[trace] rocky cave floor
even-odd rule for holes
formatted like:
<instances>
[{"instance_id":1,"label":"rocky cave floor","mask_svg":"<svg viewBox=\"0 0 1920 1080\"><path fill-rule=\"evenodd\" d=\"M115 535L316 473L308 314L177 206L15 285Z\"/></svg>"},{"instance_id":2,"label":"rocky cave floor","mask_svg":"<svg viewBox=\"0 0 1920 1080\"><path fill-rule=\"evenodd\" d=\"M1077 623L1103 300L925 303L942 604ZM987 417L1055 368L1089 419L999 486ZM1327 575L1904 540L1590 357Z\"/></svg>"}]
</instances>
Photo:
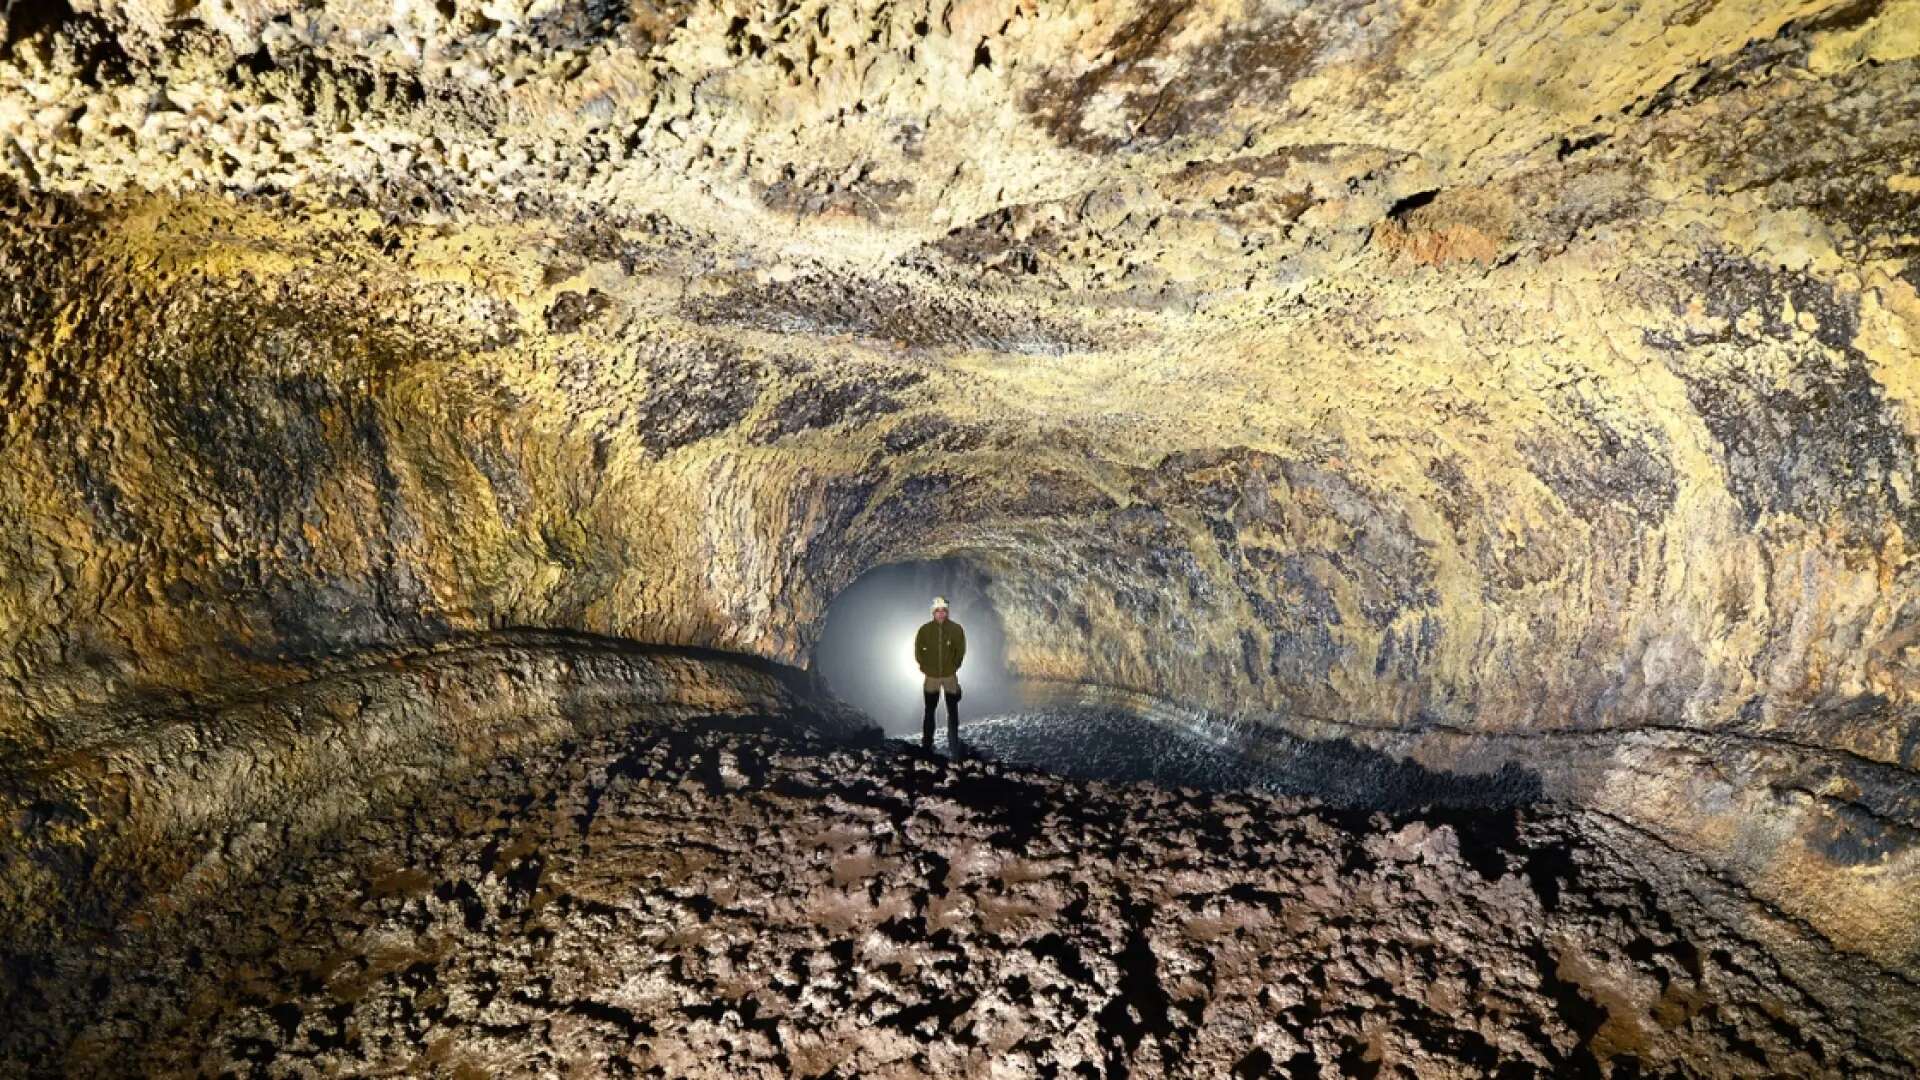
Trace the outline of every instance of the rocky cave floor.
<instances>
[{"instance_id":1,"label":"rocky cave floor","mask_svg":"<svg viewBox=\"0 0 1920 1080\"><path fill-rule=\"evenodd\" d=\"M18 970L1 1057L35 1073L83 1075L1042 1076L1908 1076L1913 1047L1885 1034L1885 1016L1913 1016L1914 986L1895 975L1849 984L1815 943L1795 961L1750 936L1753 902L1603 816L1549 807L1367 813L1281 795L1069 779L979 758L951 761L892 744L847 746L745 720L691 731L637 727L505 761L287 859L189 919L125 932L85 960ZM988 751L1020 725L999 720L973 728Z\"/></svg>"},{"instance_id":2,"label":"rocky cave floor","mask_svg":"<svg viewBox=\"0 0 1920 1080\"><path fill-rule=\"evenodd\" d=\"M962 740L965 751L997 762L1033 767L1059 776L1091 780L1147 782L1164 786L1304 796L1345 809L1405 811L1432 805L1484 808L1526 805L1542 801L1540 779L1515 765L1483 776L1435 772L1343 740L1309 740L1273 728L1254 733L1223 730L1208 738L1140 715L1098 706L1059 705L1021 708L963 721ZM941 713L936 738L937 750L946 753L944 717ZM895 737L917 745L919 728Z\"/></svg>"}]
</instances>

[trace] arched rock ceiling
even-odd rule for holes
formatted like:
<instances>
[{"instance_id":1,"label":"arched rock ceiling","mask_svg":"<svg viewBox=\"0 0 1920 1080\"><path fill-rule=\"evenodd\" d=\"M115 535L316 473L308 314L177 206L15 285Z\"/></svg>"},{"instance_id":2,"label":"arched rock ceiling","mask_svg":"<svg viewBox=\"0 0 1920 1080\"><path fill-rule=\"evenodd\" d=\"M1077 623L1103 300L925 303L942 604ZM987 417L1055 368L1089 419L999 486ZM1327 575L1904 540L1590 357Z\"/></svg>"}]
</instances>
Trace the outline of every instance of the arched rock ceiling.
<instances>
[{"instance_id":1,"label":"arched rock ceiling","mask_svg":"<svg viewBox=\"0 0 1920 1080\"><path fill-rule=\"evenodd\" d=\"M0 331L0 663L0 740L17 759L75 761L139 734L151 703L297 681L355 654L511 625L576 630L803 662L829 597L869 566L958 554L989 572L1023 674L1380 744L1464 768L1515 755L1552 775L1551 791L1607 808L1713 860L1850 949L1910 957L1920 916L1913 768L1920 765L1920 350L1920 5L1916 0L1041 4L266 3L76 0L51 22L16 15L0 70L6 324Z\"/></svg>"}]
</instances>

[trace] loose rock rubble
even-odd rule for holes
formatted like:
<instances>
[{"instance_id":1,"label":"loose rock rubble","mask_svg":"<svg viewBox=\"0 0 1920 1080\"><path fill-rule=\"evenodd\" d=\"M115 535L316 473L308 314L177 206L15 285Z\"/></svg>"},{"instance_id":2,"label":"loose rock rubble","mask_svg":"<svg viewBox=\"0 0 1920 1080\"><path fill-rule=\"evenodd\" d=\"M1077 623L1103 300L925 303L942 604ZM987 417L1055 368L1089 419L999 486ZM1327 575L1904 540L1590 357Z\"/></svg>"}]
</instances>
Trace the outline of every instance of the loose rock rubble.
<instances>
[{"instance_id":1,"label":"loose rock rubble","mask_svg":"<svg viewBox=\"0 0 1920 1080\"><path fill-rule=\"evenodd\" d=\"M1913 984L1803 938L1801 948L1758 947L1767 911L1605 816L1554 809L1368 814L1281 796L1069 780L980 760L949 761L895 746L839 744L744 722L688 730L638 727L499 762L465 782L296 853L208 911L126 931L90 957L45 960L6 1007L0 1057L32 1075L923 1076L1908 1076L1920 1061Z\"/></svg>"}]
</instances>

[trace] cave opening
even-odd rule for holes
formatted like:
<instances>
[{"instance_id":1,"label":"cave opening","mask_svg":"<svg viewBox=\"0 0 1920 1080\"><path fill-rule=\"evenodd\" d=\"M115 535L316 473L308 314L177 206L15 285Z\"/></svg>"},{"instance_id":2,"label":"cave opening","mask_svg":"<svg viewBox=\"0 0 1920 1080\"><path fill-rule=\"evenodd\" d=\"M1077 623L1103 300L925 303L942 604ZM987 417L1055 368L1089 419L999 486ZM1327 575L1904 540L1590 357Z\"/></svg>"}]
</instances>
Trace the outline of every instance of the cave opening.
<instances>
[{"instance_id":1,"label":"cave opening","mask_svg":"<svg viewBox=\"0 0 1920 1080\"><path fill-rule=\"evenodd\" d=\"M947 599L952 620L964 628L968 646L960 675L963 692L961 706L963 740L968 722L1019 707L1023 695L1008 669L1005 626L990 596L988 574L963 556L880 565L864 573L832 600L813 657L814 666L834 695L868 715L889 737L918 735L922 722L922 676L911 653L915 633L929 618L932 598Z\"/></svg>"},{"instance_id":2,"label":"cave opening","mask_svg":"<svg viewBox=\"0 0 1920 1080\"><path fill-rule=\"evenodd\" d=\"M1154 784L1219 792L1254 791L1312 798L1347 812L1404 814L1427 808L1457 811L1502 811L1541 803L1545 796L1539 772L1514 760L1455 770L1435 769L1344 737L1313 739L1222 722L1204 709L1088 683L1022 679L1010 663L1009 622L1044 634L1047 618L1004 618L993 595L1024 595L1011 581L996 590L992 573L964 555L882 564L863 573L831 600L811 664L831 695L852 706L892 739L916 740L923 725L923 678L911 654L915 633L930 617L930 600L942 596L968 637L960 727L961 753L1077 779ZM936 712L936 750L948 755L943 704Z\"/></svg>"}]
</instances>

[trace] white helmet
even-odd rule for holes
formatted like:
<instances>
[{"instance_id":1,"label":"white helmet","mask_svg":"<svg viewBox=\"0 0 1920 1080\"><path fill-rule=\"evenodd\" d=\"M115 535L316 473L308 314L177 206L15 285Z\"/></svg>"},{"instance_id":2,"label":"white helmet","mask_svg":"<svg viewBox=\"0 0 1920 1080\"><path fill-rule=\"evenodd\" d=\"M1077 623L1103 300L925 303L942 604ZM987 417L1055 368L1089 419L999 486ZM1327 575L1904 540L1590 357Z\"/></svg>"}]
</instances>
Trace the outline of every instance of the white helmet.
<instances>
[{"instance_id":1,"label":"white helmet","mask_svg":"<svg viewBox=\"0 0 1920 1080\"><path fill-rule=\"evenodd\" d=\"M945 598L937 596L932 601L931 609L935 611L948 608L949 606Z\"/></svg>"}]
</instances>

